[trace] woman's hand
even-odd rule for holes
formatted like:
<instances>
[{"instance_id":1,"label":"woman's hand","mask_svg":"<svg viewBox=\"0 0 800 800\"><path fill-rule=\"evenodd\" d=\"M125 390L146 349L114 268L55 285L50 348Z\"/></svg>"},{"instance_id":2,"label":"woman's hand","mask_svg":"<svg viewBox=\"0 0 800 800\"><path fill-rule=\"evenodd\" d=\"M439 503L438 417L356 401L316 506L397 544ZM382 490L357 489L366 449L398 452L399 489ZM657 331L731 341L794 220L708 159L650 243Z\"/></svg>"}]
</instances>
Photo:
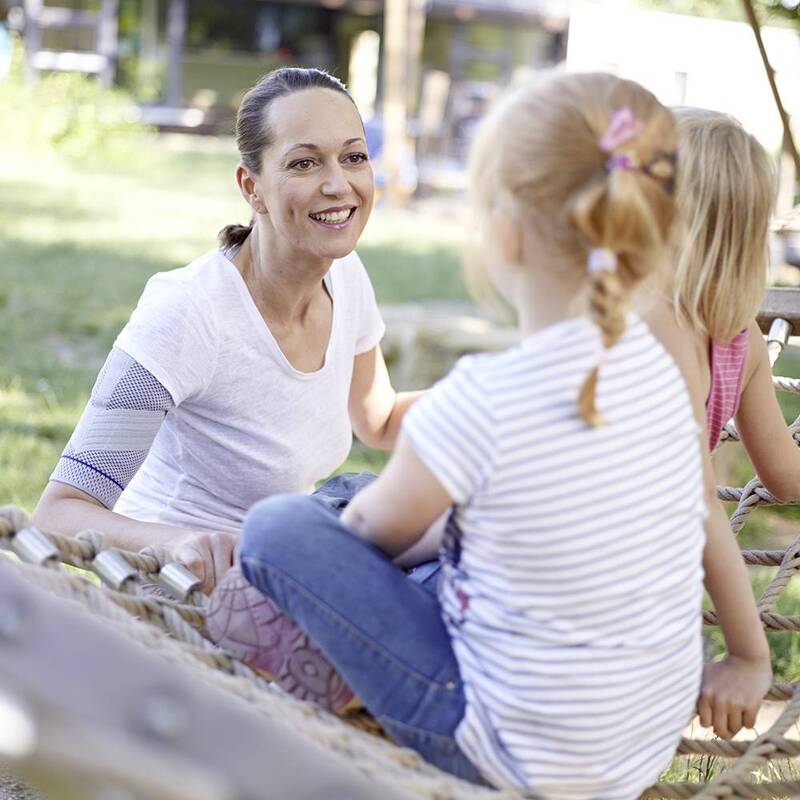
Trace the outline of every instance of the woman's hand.
<instances>
[{"instance_id":1,"label":"woman's hand","mask_svg":"<svg viewBox=\"0 0 800 800\"><path fill-rule=\"evenodd\" d=\"M201 533L191 533L180 536L170 542L168 548L173 558L181 563L202 581L201 590L208 595L222 577L234 564L239 540L237 535L224 532L203 532Z\"/></svg>"},{"instance_id":2,"label":"woman's hand","mask_svg":"<svg viewBox=\"0 0 800 800\"><path fill-rule=\"evenodd\" d=\"M751 728L755 725L757 712L772 680L772 671L768 659L750 659L729 655L722 661L705 664L697 708L701 727L713 727L717 736L728 739L733 737L742 727Z\"/></svg>"}]
</instances>

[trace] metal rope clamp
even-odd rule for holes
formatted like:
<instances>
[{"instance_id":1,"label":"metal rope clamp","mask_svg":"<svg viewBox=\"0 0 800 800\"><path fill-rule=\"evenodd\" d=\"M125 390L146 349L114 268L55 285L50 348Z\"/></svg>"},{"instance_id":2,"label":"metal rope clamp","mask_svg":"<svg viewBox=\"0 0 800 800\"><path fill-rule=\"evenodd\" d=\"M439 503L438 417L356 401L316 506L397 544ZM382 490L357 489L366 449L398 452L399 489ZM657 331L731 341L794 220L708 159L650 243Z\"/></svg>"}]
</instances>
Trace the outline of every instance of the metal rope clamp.
<instances>
[{"instance_id":1,"label":"metal rope clamp","mask_svg":"<svg viewBox=\"0 0 800 800\"><path fill-rule=\"evenodd\" d=\"M159 574L159 578L166 588L181 600L185 601L194 590L199 589L202 584L201 580L193 573L184 566L178 562L170 562L161 568Z\"/></svg>"},{"instance_id":2,"label":"metal rope clamp","mask_svg":"<svg viewBox=\"0 0 800 800\"><path fill-rule=\"evenodd\" d=\"M56 562L60 561L61 553L57 546L43 533L36 527L27 527L18 532L11 541L11 549L23 562L43 566L52 561Z\"/></svg>"},{"instance_id":3,"label":"metal rope clamp","mask_svg":"<svg viewBox=\"0 0 800 800\"><path fill-rule=\"evenodd\" d=\"M775 318L772 322L767 337L767 346L769 355L770 365L774 365L784 348L787 344L792 333L792 324L783 318Z\"/></svg>"},{"instance_id":4,"label":"metal rope clamp","mask_svg":"<svg viewBox=\"0 0 800 800\"><path fill-rule=\"evenodd\" d=\"M136 579L138 572L121 553L114 549L106 549L98 553L92 563L93 568L105 583L118 592L128 580Z\"/></svg>"},{"instance_id":5,"label":"metal rope clamp","mask_svg":"<svg viewBox=\"0 0 800 800\"><path fill-rule=\"evenodd\" d=\"M772 321L767 338L767 342L778 342L782 346L786 345L792 333L792 325L786 320L781 318L777 318Z\"/></svg>"}]
</instances>

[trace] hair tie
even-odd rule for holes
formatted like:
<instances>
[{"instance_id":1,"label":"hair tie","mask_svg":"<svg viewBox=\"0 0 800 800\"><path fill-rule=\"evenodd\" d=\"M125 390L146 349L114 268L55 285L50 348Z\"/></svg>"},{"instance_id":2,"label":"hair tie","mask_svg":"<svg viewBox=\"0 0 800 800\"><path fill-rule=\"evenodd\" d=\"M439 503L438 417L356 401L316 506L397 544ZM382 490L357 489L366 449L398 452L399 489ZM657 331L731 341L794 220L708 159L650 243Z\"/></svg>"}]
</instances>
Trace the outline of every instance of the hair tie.
<instances>
[{"instance_id":1,"label":"hair tie","mask_svg":"<svg viewBox=\"0 0 800 800\"><path fill-rule=\"evenodd\" d=\"M607 160L605 165L608 172L618 169L626 171L636 171L638 167L637 163L633 160L631 156L625 153L621 153L613 156Z\"/></svg>"},{"instance_id":2,"label":"hair tie","mask_svg":"<svg viewBox=\"0 0 800 800\"><path fill-rule=\"evenodd\" d=\"M606 248L594 248L589 251L587 262L587 270L590 275L603 271L616 271L618 263L616 254L612 251Z\"/></svg>"},{"instance_id":3,"label":"hair tie","mask_svg":"<svg viewBox=\"0 0 800 800\"><path fill-rule=\"evenodd\" d=\"M635 117L631 109L624 107L612 112L610 124L598 142L600 149L609 154L627 141L639 134L642 129L642 125Z\"/></svg>"}]
</instances>

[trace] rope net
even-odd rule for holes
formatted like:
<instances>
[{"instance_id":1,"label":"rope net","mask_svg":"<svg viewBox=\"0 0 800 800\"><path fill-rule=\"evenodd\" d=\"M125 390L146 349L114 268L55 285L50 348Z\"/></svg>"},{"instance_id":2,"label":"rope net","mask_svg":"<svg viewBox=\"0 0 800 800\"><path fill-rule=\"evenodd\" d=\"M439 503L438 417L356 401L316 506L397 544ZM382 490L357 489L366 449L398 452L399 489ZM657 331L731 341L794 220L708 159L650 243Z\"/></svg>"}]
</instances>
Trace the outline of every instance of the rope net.
<instances>
[{"instance_id":1,"label":"rope net","mask_svg":"<svg viewBox=\"0 0 800 800\"><path fill-rule=\"evenodd\" d=\"M367 778L388 782L411 797L441 800L448 798L511 800L519 794L471 785L439 771L411 751L389 742L364 712L336 718L316 706L294 699L273 686L260 674L207 639L204 634L206 602L191 574L168 560L163 552L135 553L104 547L102 533L87 530L71 538L31 528L27 512L15 506L0 507L0 546L19 558L1 558L2 566L14 570L30 582L59 597L76 601L92 614L106 621L154 653L190 668L194 678L233 693L266 718L279 718L305 739L316 742L345 759ZM797 722L800 718L800 681L773 684L766 699L785 703L782 711L767 730L746 740L727 741L707 738L682 738L671 773L681 776L706 775L711 779L661 781L644 792L642 798L757 798L800 797L800 776L791 760L800 756ZM764 630L798 636L800 617L778 613L775 607L792 579L800 572L800 537L784 550L742 550L746 565L776 570L757 602ZM718 487L720 500L737 503L729 521L737 535L755 509L779 504L754 476L743 488ZM800 393L800 380L778 377L773 380L778 391ZM723 433L722 441L737 441L736 430L729 424ZM800 416L789 427L794 439L800 443ZM704 625L713 626L718 622L714 611L703 613ZM782 343L770 342L770 353L773 364L781 350ZM171 594L151 591L154 583L169 589Z\"/></svg>"}]
</instances>

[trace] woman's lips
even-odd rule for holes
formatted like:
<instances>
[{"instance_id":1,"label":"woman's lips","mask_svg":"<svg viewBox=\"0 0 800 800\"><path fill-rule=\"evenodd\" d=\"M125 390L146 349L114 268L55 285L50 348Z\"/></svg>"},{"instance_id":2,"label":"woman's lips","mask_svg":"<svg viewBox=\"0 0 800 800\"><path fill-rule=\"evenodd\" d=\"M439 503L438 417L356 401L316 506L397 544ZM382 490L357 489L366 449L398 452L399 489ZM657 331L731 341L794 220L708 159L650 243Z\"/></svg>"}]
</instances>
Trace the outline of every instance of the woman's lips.
<instances>
[{"instance_id":1,"label":"woman's lips","mask_svg":"<svg viewBox=\"0 0 800 800\"><path fill-rule=\"evenodd\" d=\"M309 218L316 223L328 229L339 230L346 228L349 224L355 215L356 207L348 207L341 209L331 210L314 214L309 214Z\"/></svg>"}]
</instances>

